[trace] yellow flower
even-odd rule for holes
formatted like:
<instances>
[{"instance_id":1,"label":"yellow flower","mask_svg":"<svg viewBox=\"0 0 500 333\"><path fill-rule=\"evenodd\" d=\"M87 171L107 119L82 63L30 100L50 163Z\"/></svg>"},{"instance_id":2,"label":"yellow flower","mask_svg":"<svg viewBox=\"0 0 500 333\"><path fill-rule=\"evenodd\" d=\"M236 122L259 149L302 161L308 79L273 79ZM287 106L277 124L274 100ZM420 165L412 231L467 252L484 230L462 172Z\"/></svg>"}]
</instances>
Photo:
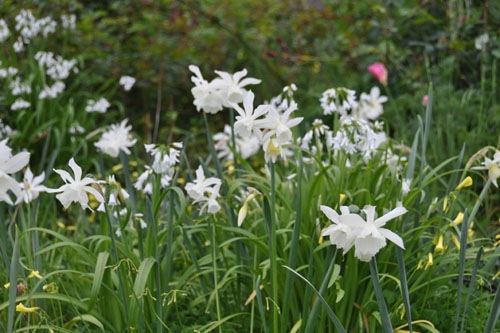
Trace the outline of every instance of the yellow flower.
<instances>
[{"instance_id":1,"label":"yellow flower","mask_svg":"<svg viewBox=\"0 0 500 333\"><path fill-rule=\"evenodd\" d=\"M452 234L451 237L451 239L457 248L459 251L460 249L460 243L456 236L454 235L456 234Z\"/></svg>"},{"instance_id":2,"label":"yellow flower","mask_svg":"<svg viewBox=\"0 0 500 333\"><path fill-rule=\"evenodd\" d=\"M256 197L256 193L250 193L247 197L242 207L240 208L238 216L238 226L241 226L248 212L248 203Z\"/></svg>"},{"instance_id":3,"label":"yellow flower","mask_svg":"<svg viewBox=\"0 0 500 333\"><path fill-rule=\"evenodd\" d=\"M340 196L339 201L339 205L342 205L347 196L345 195L347 194L341 193Z\"/></svg>"},{"instance_id":4,"label":"yellow flower","mask_svg":"<svg viewBox=\"0 0 500 333\"><path fill-rule=\"evenodd\" d=\"M35 277L40 280L43 278L39 273L39 271L31 271L30 276L29 274L28 278L35 278Z\"/></svg>"},{"instance_id":5,"label":"yellow flower","mask_svg":"<svg viewBox=\"0 0 500 333\"><path fill-rule=\"evenodd\" d=\"M424 269L426 270L431 266L433 265L433 256L431 252L429 252L428 255L428 261Z\"/></svg>"},{"instance_id":6,"label":"yellow flower","mask_svg":"<svg viewBox=\"0 0 500 333\"><path fill-rule=\"evenodd\" d=\"M7 289L10 287L10 282L9 282L5 284L4 283L4 288Z\"/></svg>"},{"instance_id":7,"label":"yellow flower","mask_svg":"<svg viewBox=\"0 0 500 333\"><path fill-rule=\"evenodd\" d=\"M470 187L473 183L472 177L468 176L454 189L457 190L457 191L462 189L463 188Z\"/></svg>"},{"instance_id":8,"label":"yellow flower","mask_svg":"<svg viewBox=\"0 0 500 333\"><path fill-rule=\"evenodd\" d=\"M16 312L30 313L35 312L41 308L37 307L26 307L21 303L19 303L16 307Z\"/></svg>"},{"instance_id":9,"label":"yellow flower","mask_svg":"<svg viewBox=\"0 0 500 333\"><path fill-rule=\"evenodd\" d=\"M444 252L444 251L446 248L444 244L444 239L443 235L439 235L437 242L436 244L435 242L435 247L434 251L437 253L439 253Z\"/></svg>"},{"instance_id":10,"label":"yellow flower","mask_svg":"<svg viewBox=\"0 0 500 333\"><path fill-rule=\"evenodd\" d=\"M459 212L453 222L452 225L458 226L459 225L463 222L464 214L461 212Z\"/></svg>"}]
</instances>

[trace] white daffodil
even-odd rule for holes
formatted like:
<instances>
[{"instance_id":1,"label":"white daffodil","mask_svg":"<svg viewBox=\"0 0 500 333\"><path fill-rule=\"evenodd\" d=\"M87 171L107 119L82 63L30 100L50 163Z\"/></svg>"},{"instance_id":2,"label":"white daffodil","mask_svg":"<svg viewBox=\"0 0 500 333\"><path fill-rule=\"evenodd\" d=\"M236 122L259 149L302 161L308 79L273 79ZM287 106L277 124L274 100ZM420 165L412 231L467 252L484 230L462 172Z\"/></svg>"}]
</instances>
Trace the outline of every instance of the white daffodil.
<instances>
[{"instance_id":1,"label":"white daffodil","mask_svg":"<svg viewBox=\"0 0 500 333\"><path fill-rule=\"evenodd\" d=\"M357 236L365 225L364 220L359 215L350 213L348 206L341 206L340 209L342 214L340 215L334 210L327 206L321 205L320 210L335 224L333 224L322 231L322 236L330 236L330 242L343 250L344 255L351 249L355 242Z\"/></svg>"},{"instance_id":2,"label":"white daffodil","mask_svg":"<svg viewBox=\"0 0 500 333\"><path fill-rule=\"evenodd\" d=\"M234 124L234 131L244 138L247 138L251 136L254 130L257 119L267 113L267 109L260 106L256 109L253 108L254 96L253 92L249 91L245 94L243 100L243 104L244 110L238 105L232 102L231 106L238 114L236 117L236 121Z\"/></svg>"},{"instance_id":3,"label":"white daffodil","mask_svg":"<svg viewBox=\"0 0 500 333\"><path fill-rule=\"evenodd\" d=\"M363 210L366 214L366 222L356 238L355 243L355 256L362 261L368 262L375 255L379 252L379 250L386 246L386 238L401 248L404 249L403 239L395 233L382 227L389 221L406 213L407 209L401 206L394 209L388 213L376 219L375 218L375 206L366 205Z\"/></svg>"},{"instance_id":4,"label":"white daffodil","mask_svg":"<svg viewBox=\"0 0 500 333\"><path fill-rule=\"evenodd\" d=\"M228 107L231 106L231 103L241 103L244 99L245 94L249 91L243 88L248 85L252 85L259 84L261 80L253 78L244 78L247 74L247 69L242 70L233 74L221 71L215 71L215 73L219 75L220 78L214 79L213 83L221 90L221 95L224 100L223 104Z\"/></svg>"},{"instance_id":5,"label":"white daffodil","mask_svg":"<svg viewBox=\"0 0 500 333\"><path fill-rule=\"evenodd\" d=\"M204 79L198 67L194 65L190 65L188 69L196 75L191 77L191 81L196 85L191 90L194 99L193 103L196 107L198 111L203 110L204 112L214 114L218 112L223 109L223 104L224 100L220 92L217 87L213 82L209 82Z\"/></svg>"},{"instance_id":6,"label":"white daffodil","mask_svg":"<svg viewBox=\"0 0 500 333\"><path fill-rule=\"evenodd\" d=\"M220 206L216 200L219 196L219 192L221 184L221 180L217 178L213 177L206 178L201 164L196 171L196 179L192 182L187 183L185 188L188 195L195 201L192 203L196 203L200 202L203 203L200 211L202 213L207 209L209 213L214 214L220 210Z\"/></svg>"},{"instance_id":7,"label":"white daffodil","mask_svg":"<svg viewBox=\"0 0 500 333\"><path fill-rule=\"evenodd\" d=\"M117 157L122 150L127 155L131 154L129 148L135 144L137 140L133 138L131 134L130 135L131 126L127 126L127 118L119 124L115 124L110 126L107 132L103 133L99 141L94 144L96 147L104 153L112 157Z\"/></svg>"},{"instance_id":8,"label":"white daffodil","mask_svg":"<svg viewBox=\"0 0 500 333\"><path fill-rule=\"evenodd\" d=\"M28 152L21 152L15 155L12 155L11 148L7 146L7 139L0 141L0 202L5 201L11 206L13 203L8 193L10 191L17 196L21 195L21 188L18 183L10 174L13 174L19 171L27 165L29 161L30 155Z\"/></svg>"},{"instance_id":9,"label":"white daffodil","mask_svg":"<svg viewBox=\"0 0 500 333\"><path fill-rule=\"evenodd\" d=\"M135 84L136 80L134 77L128 76L125 75L120 78L119 83L123 88L126 91L130 91L134 84Z\"/></svg>"},{"instance_id":10,"label":"white daffodil","mask_svg":"<svg viewBox=\"0 0 500 333\"><path fill-rule=\"evenodd\" d=\"M362 93L360 97L360 102L357 108L353 108L353 114L360 117L364 119L369 119L373 120L379 117L383 112L383 108L382 104L388 101L387 96L381 96L379 88L375 86L371 89L370 94Z\"/></svg>"},{"instance_id":11,"label":"white daffodil","mask_svg":"<svg viewBox=\"0 0 500 333\"><path fill-rule=\"evenodd\" d=\"M22 202L28 203L38 198L40 192L46 192L48 188L43 185L41 185L45 179L45 173L43 172L39 175L35 177L29 167L25 171L23 183L19 183L21 190L21 195L17 197L16 205Z\"/></svg>"},{"instance_id":12,"label":"white daffodil","mask_svg":"<svg viewBox=\"0 0 500 333\"><path fill-rule=\"evenodd\" d=\"M340 215L334 210L327 206L320 206L321 210L334 224L326 228L322 233L323 236L329 236L331 243L342 249L344 254L348 252L354 245L355 249L355 256L362 261L367 262L387 244L386 239L388 239L400 247L404 249L403 241L400 236L389 230L382 227L390 220L402 215L408 211L403 207L398 207L379 218L375 219L375 206L365 206L363 209L366 215L366 222L360 215L351 213L348 207L344 206L340 208L342 214Z\"/></svg>"},{"instance_id":13,"label":"white daffodil","mask_svg":"<svg viewBox=\"0 0 500 333\"><path fill-rule=\"evenodd\" d=\"M481 166L477 166L472 168L472 169L479 170L488 170L488 176L494 185L498 188L498 185L497 180L500 176L500 151L497 151L494 155L493 159L490 159L486 157Z\"/></svg>"},{"instance_id":14,"label":"white daffodil","mask_svg":"<svg viewBox=\"0 0 500 333\"><path fill-rule=\"evenodd\" d=\"M97 184L97 182L94 178L86 177L82 178L82 170L72 157L68 163L74 174L73 178L67 171L59 169L53 169L64 181L66 183L57 189L51 189L46 192L59 193L56 197L61 203L66 210L72 202L79 202L83 210L84 209L88 208L89 199L87 193L92 194L98 202L104 202L104 199L101 193L90 185Z\"/></svg>"}]
</instances>

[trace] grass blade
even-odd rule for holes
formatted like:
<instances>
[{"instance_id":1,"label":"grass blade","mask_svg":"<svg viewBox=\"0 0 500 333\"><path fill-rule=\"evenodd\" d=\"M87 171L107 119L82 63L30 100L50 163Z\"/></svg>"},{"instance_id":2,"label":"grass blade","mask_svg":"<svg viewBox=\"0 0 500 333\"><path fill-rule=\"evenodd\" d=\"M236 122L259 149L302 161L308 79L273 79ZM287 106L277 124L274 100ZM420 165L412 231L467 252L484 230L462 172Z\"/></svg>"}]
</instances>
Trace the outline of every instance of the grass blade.
<instances>
[{"instance_id":1,"label":"grass blade","mask_svg":"<svg viewBox=\"0 0 500 333\"><path fill-rule=\"evenodd\" d=\"M409 333L413 332L410 301L409 298L408 284L407 280L405 262L404 264L403 250L396 246L396 251L398 263L398 267L400 274L400 279L403 299L403 303L405 308L408 325Z\"/></svg>"},{"instance_id":2,"label":"grass blade","mask_svg":"<svg viewBox=\"0 0 500 333\"><path fill-rule=\"evenodd\" d=\"M346 333L346 331L342 324L340 322L338 318L333 311L326 301L314 286L304 277L293 269L287 266L282 266L285 268L289 270L303 280L313 291L317 296L319 300L323 305L334 325L340 333Z\"/></svg>"},{"instance_id":3,"label":"grass blade","mask_svg":"<svg viewBox=\"0 0 500 333\"><path fill-rule=\"evenodd\" d=\"M378 306L380 313L384 332L388 333L392 333L393 331L392 325L390 319L388 310L384 299L382 290L378 276L378 271L375 256L369 263L371 275Z\"/></svg>"},{"instance_id":4,"label":"grass blade","mask_svg":"<svg viewBox=\"0 0 500 333\"><path fill-rule=\"evenodd\" d=\"M477 273L478 268L483 251L483 248L480 248L477 254L472 273L470 280L469 286L465 302L462 316L462 320L460 332L463 332L464 329L465 319L471 295L472 295L472 291L474 290L475 281Z\"/></svg>"},{"instance_id":5,"label":"grass blade","mask_svg":"<svg viewBox=\"0 0 500 333\"><path fill-rule=\"evenodd\" d=\"M92 284L89 304L88 307L88 311L91 311L95 304L99 293L101 288L103 278L109 256L109 252L101 252L98 256L95 269L93 282Z\"/></svg>"},{"instance_id":6,"label":"grass blade","mask_svg":"<svg viewBox=\"0 0 500 333\"><path fill-rule=\"evenodd\" d=\"M11 332L13 331L15 311L16 306L17 286L17 277L19 265L20 248L19 233L17 226L15 228L15 236L14 249L11 261L10 270L9 282L10 282L9 293L9 297L8 320L8 327L7 332Z\"/></svg>"},{"instance_id":7,"label":"grass blade","mask_svg":"<svg viewBox=\"0 0 500 333\"><path fill-rule=\"evenodd\" d=\"M467 242L468 218L468 213L465 209L463 221L461 227L460 245L459 260L459 275L457 297L457 303L455 317L455 321L454 332L457 333L460 317L461 301L463 285L464 278L465 262L465 258Z\"/></svg>"}]
</instances>

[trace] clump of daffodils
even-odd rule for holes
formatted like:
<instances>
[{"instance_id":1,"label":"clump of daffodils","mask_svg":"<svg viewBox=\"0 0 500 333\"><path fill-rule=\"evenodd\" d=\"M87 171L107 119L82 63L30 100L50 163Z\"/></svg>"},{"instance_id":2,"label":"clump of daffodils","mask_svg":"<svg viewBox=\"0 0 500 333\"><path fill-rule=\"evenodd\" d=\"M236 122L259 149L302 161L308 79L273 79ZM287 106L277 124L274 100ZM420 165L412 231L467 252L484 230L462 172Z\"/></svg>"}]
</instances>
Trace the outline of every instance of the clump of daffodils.
<instances>
[{"instance_id":1,"label":"clump of daffodils","mask_svg":"<svg viewBox=\"0 0 500 333\"><path fill-rule=\"evenodd\" d=\"M203 214L205 210L212 214L217 213L221 208L216 199L220 196L219 192L221 185L221 180L215 177L206 177L202 166L200 165L196 171L196 179L192 182L186 183L185 189L189 197L193 199L193 203L201 203L202 205L200 210L200 214Z\"/></svg>"},{"instance_id":2,"label":"clump of daffodils","mask_svg":"<svg viewBox=\"0 0 500 333\"><path fill-rule=\"evenodd\" d=\"M146 166L146 170L139 176L133 186L138 190L146 194L153 194L153 185L155 182L154 176L157 175L160 177L160 184L161 188L165 188L170 185L175 173L175 169L179 162L180 153L183 146L182 142L177 142L168 147L160 145L149 144L145 145L146 152L151 156L153 160L151 165Z\"/></svg>"},{"instance_id":3,"label":"clump of daffodils","mask_svg":"<svg viewBox=\"0 0 500 333\"><path fill-rule=\"evenodd\" d=\"M322 236L329 236L331 243L341 249L345 255L354 245L355 251L355 255L359 260L367 262L371 260L381 249L387 245L387 239L404 249L404 243L400 236L390 230L383 227L387 222L400 216L407 212L406 208L401 206L394 209L380 217L376 218L376 207L368 205L363 208L360 214L352 213L347 206L340 206L341 215L330 207L322 205L319 209L334 223L322 232Z\"/></svg>"}]
</instances>

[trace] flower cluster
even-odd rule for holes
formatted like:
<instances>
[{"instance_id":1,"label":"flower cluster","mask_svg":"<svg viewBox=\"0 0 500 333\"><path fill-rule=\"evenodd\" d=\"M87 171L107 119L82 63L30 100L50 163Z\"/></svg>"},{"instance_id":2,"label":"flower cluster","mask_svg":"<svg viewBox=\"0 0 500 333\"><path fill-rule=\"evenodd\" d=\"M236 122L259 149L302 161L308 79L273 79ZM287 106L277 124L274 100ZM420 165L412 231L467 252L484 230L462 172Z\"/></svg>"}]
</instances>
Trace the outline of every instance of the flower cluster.
<instances>
[{"instance_id":1,"label":"flower cluster","mask_svg":"<svg viewBox=\"0 0 500 333\"><path fill-rule=\"evenodd\" d=\"M365 218L358 214L351 213L348 207L344 206L340 208L341 213L340 215L330 207L322 205L320 209L334 224L326 228L322 233L323 236L329 236L331 243L342 249L345 255L354 245L355 249L355 255L359 260L367 262L371 260L387 243L387 239L404 249L403 239L396 234L388 229L382 228L387 222L404 214L407 212L406 208L400 206L392 210L383 216L376 218L375 206L367 205L361 210Z\"/></svg>"},{"instance_id":2,"label":"flower cluster","mask_svg":"<svg viewBox=\"0 0 500 333\"><path fill-rule=\"evenodd\" d=\"M91 112L105 113L107 110L111 105L105 98L100 98L99 100L89 99L85 108L86 112L93 113Z\"/></svg>"},{"instance_id":3,"label":"flower cluster","mask_svg":"<svg viewBox=\"0 0 500 333\"><path fill-rule=\"evenodd\" d=\"M161 188L165 188L170 185L175 173L175 168L179 161L180 151L183 146L182 142L176 142L178 143L173 143L171 147L159 146L152 144L145 145L146 151L150 154L153 159L151 166L146 166L146 170L140 175L134 185L136 189L141 191L146 194L153 194L154 175L160 176L160 184Z\"/></svg>"},{"instance_id":4,"label":"flower cluster","mask_svg":"<svg viewBox=\"0 0 500 333\"><path fill-rule=\"evenodd\" d=\"M123 88L126 91L130 91L136 81L136 79L130 76L122 76L119 81L119 83Z\"/></svg>"},{"instance_id":5,"label":"flower cluster","mask_svg":"<svg viewBox=\"0 0 500 333\"><path fill-rule=\"evenodd\" d=\"M185 189L190 198L194 199L193 203L202 203L202 206L200 210L201 215L206 209L209 213L213 214L217 213L221 208L219 204L216 199L220 196L219 192L221 185L221 180L214 177L210 177L206 178L204 171L202 166L200 165L196 171L196 179L192 182L186 183Z\"/></svg>"},{"instance_id":6,"label":"flower cluster","mask_svg":"<svg viewBox=\"0 0 500 333\"><path fill-rule=\"evenodd\" d=\"M260 80L253 78L244 78L247 74L246 69L232 74L220 71L214 71L219 77L209 82L203 78L199 68L194 65L190 65L188 69L196 75L190 78L195 85L191 90L194 98L194 104L199 112L202 110L207 113L216 113L220 111L225 107L230 106L230 103L242 103L243 97L247 91L244 87L260 83Z\"/></svg>"}]
</instances>

